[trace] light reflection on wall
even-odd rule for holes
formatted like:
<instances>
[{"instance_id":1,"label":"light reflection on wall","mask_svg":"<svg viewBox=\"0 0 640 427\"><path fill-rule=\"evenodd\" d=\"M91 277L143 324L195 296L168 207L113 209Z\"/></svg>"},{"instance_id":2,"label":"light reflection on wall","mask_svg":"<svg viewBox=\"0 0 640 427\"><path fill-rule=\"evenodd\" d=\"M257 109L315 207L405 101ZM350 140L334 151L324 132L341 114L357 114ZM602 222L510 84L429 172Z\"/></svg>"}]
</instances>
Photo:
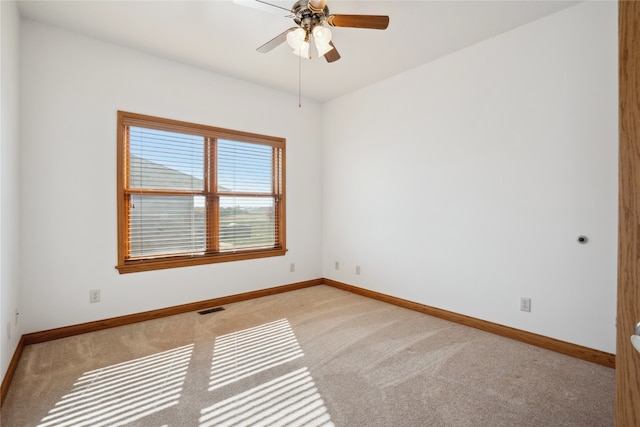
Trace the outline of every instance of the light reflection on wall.
<instances>
[{"instance_id":1,"label":"light reflection on wall","mask_svg":"<svg viewBox=\"0 0 640 427\"><path fill-rule=\"evenodd\" d=\"M245 426L287 426L326 427L333 426L326 408L322 399L307 368L302 368L217 403L201 411L200 427Z\"/></svg>"},{"instance_id":2,"label":"light reflection on wall","mask_svg":"<svg viewBox=\"0 0 640 427\"><path fill-rule=\"evenodd\" d=\"M280 320L218 337L215 341L209 392L236 381L285 363L303 356L303 353L287 319Z\"/></svg>"},{"instance_id":3,"label":"light reflection on wall","mask_svg":"<svg viewBox=\"0 0 640 427\"><path fill-rule=\"evenodd\" d=\"M193 344L189 345L85 373L75 384L71 392L63 397L41 422L38 427L90 426L95 427L109 426L110 427L121 426L167 408L178 404L193 349Z\"/></svg>"}]
</instances>

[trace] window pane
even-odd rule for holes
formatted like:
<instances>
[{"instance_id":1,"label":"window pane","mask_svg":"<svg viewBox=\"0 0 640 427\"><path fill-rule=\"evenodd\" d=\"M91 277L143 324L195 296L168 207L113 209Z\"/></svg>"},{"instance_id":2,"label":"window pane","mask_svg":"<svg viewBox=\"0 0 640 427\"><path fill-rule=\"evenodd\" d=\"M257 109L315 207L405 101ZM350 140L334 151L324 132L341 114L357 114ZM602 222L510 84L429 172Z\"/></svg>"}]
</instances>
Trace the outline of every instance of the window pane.
<instances>
[{"instance_id":1,"label":"window pane","mask_svg":"<svg viewBox=\"0 0 640 427\"><path fill-rule=\"evenodd\" d=\"M129 138L130 148L130 188L192 190L203 190L204 140L203 136L197 136L131 126Z\"/></svg>"},{"instance_id":2,"label":"window pane","mask_svg":"<svg viewBox=\"0 0 640 427\"><path fill-rule=\"evenodd\" d=\"M218 191L254 193L272 193L272 147L264 145L242 142L223 140L218 140Z\"/></svg>"},{"instance_id":3,"label":"window pane","mask_svg":"<svg viewBox=\"0 0 640 427\"><path fill-rule=\"evenodd\" d=\"M205 201L203 196L168 196L146 195L131 195L130 223L130 257L134 258L147 256L195 253L202 253L205 249Z\"/></svg>"},{"instance_id":4,"label":"window pane","mask_svg":"<svg viewBox=\"0 0 640 427\"><path fill-rule=\"evenodd\" d=\"M264 247L273 247L275 243L274 197L220 197L220 251L228 251L242 249Z\"/></svg>"}]
</instances>

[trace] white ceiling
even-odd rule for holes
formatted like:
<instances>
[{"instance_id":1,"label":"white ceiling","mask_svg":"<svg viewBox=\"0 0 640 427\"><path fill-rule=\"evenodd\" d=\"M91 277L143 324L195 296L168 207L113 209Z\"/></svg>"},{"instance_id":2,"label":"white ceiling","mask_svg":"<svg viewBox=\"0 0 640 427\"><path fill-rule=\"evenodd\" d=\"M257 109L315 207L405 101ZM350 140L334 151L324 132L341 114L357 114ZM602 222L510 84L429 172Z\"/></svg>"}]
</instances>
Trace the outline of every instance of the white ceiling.
<instances>
[{"instance_id":1,"label":"white ceiling","mask_svg":"<svg viewBox=\"0 0 640 427\"><path fill-rule=\"evenodd\" d=\"M574 5L580 1L510 0L494 1L473 0L363 1L329 0L328 4L331 14L373 14L390 16L390 24L386 31L348 28L332 28L334 42L342 57L339 61L329 64L322 58L299 61L286 43L263 55L255 49L295 24L285 11L274 7L272 13L221 0L205 1L95 1L42 1L18 0L21 16L103 40L266 86L298 94L300 65L302 96L323 102L415 67L465 47ZM272 0L272 4L288 9L293 5L294 0Z\"/></svg>"}]
</instances>

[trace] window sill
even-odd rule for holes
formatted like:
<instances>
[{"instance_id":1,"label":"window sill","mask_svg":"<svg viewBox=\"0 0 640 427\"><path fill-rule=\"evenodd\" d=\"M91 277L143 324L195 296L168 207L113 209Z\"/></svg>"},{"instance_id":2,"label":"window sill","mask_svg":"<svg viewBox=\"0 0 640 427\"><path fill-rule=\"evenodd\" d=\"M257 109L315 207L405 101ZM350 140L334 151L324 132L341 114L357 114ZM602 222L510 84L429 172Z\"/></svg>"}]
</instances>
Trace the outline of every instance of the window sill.
<instances>
[{"instance_id":1,"label":"window sill","mask_svg":"<svg viewBox=\"0 0 640 427\"><path fill-rule=\"evenodd\" d=\"M250 251L205 255L177 257L157 259L146 259L126 261L122 264L117 265L115 268L122 274L156 270L191 266L252 259L280 256L285 256L287 249L269 249L271 250Z\"/></svg>"}]
</instances>

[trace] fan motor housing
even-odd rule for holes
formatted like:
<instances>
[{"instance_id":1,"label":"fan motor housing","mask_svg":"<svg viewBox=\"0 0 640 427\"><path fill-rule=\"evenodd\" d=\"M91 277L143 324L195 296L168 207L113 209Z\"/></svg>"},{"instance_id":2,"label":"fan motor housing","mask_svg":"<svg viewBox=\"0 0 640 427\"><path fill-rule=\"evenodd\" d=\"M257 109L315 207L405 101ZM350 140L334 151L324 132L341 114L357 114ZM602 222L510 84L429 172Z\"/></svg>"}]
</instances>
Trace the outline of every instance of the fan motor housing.
<instances>
[{"instance_id":1,"label":"fan motor housing","mask_svg":"<svg viewBox=\"0 0 640 427\"><path fill-rule=\"evenodd\" d=\"M310 9L308 5L308 0L299 0L294 5L291 12L295 14L294 21L300 26L310 32L312 31L314 27L323 25L329 15L329 11L328 6L325 6L322 12L318 13Z\"/></svg>"}]
</instances>

